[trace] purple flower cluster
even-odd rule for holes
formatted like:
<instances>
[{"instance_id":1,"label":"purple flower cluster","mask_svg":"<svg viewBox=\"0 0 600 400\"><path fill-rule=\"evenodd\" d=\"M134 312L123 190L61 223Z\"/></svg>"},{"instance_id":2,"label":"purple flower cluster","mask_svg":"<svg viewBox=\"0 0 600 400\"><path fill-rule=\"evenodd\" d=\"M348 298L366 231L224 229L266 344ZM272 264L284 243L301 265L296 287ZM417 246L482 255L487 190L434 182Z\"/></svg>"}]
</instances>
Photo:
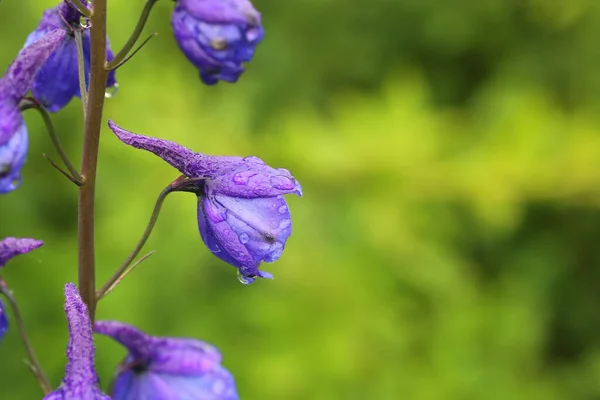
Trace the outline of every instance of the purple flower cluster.
<instances>
[{"instance_id":1,"label":"purple flower cluster","mask_svg":"<svg viewBox=\"0 0 600 400\"><path fill-rule=\"evenodd\" d=\"M32 368L46 393L45 400L239 400L233 375L222 366L220 352L211 345L196 339L151 336L129 325L114 321L98 321L94 324L90 313L106 291L83 292L85 303L74 283L65 284L65 309L69 333L66 352L67 359L64 377L59 387L53 391L38 368L36 357L28 346ZM279 259L292 232L290 211L283 196L287 194L303 195L301 185L287 169L270 167L258 157L214 156L198 153L171 141L136 134L125 130L110 121L109 126L121 142L153 153L184 174L167 189L191 192L198 197L198 226L202 240L214 255L237 268L240 281L247 284L259 277L272 278L270 274L259 269L261 262L273 262ZM28 133L21 111L34 106L42 111L46 122L50 119L46 111L58 112L75 97L83 97L90 82L99 82L100 94L104 83L90 78L92 45L87 17L96 15L87 0L64 0L54 7L46 10L38 26L27 38L23 47L0 81L0 194L11 192L19 186L28 146ZM203 83L211 85L219 81L236 82L244 70L242 63L250 61L264 34L260 15L248 0L176 0L172 23L175 38L182 51L198 69ZM115 373L110 396L101 391L95 365L93 332L110 337L125 347L127 354ZM41 240L9 238L0 241L0 270L12 258L43 246ZM110 62L114 57L109 45L106 49L107 88L116 87L115 71ZM13 307L15 319L19 322L20 314L8 285L0 278L0 294L6 296ZM8 329L8 321L4 304L0 299L0 341ZM113 62L119 68L131 49L127 43ZM78 174L76 168L68 168L76 184L85 185L86 181L74 179ZM86 116L86 125L93 118L87 118L94 107L90 101ZM104 55L104 46L97 46L94 54ZM72 167L68 159L63 158L65 165ZM117 283L126 273L116 276ZM103 38L105 31L101 29L99 37ZM56 145L62 158L61 146Z\"/></svg>"}]
</instances>

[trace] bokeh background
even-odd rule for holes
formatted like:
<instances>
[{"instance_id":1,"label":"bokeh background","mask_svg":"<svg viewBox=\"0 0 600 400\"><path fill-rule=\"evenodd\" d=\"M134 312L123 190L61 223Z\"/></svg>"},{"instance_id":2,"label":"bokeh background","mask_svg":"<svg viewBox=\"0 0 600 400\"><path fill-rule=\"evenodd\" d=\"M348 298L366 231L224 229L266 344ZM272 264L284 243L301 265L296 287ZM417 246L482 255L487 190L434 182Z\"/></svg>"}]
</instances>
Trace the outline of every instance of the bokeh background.
<instances>
[{"instance_id":1,"label":"bokeh background","mask_svg":"<svg viewBox=\"0 0 600 400\"><path fill-rule=\"evenodd\" d=\"M171 2L158 2L146 31L161 33L118 73L120 92L107 102L106 117L135 132L176 140L198 151L214 154L259 156L273 166L289 168L304 186L304 198L289 197L295 230L280 261L263 267L277 278L245 286L237 281L234 269L212 256L202 243L196 224L196 199L184 192L169 197L146 249L158 251L99 305L98 318L123 320L156 335L198 337L221 348L226 366L234 373L242 399L413 399L417 400L600 399L600 125L600 2L593 0L294 0L256 0L267 34L239 84L203 87L192 66L179 51L170 31ZM31 146L21 189L0 199L0 236L29 236L46 240L44 248L14 261L2 273L18 296L33 343L54 384L63 377L66 337L62 284L76 280L76 188L50 167L40 154L46 153L57 158L37 114L27 112ZM179 174L153 155L125 147L106 128L102 135L98 183L97 234L98 282L103 282L128 254L142 233L159 191ZM0 5L0 66L7 67L51 0L3 1ZM0 398L33 399L42 397L23 363L24 353L13 327L0 348ZM114 49L125 43L144 1L109 1L110 36ZM53 118L72 158L79 162L82 122L78 100ZM97 338L97 368L105 385L125 351L107 338Z\"/></svg>"}]
</instances>

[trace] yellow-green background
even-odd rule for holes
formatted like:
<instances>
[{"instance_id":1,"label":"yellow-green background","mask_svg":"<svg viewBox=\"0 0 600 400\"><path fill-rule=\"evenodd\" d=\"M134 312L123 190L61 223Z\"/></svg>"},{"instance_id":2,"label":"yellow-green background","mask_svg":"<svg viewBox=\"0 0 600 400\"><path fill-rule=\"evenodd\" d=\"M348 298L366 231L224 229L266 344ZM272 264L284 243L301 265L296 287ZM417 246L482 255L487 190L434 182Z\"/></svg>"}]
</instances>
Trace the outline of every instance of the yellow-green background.
<instances>
[{"instance_id":1,"label":"yellow-green background","mask_svg":"<svg viewBox=\"0 0 600 400\"><path fill-rule=\"evenodd\" d=\"M241 399L345 399L475 400L540 399L591 400L600 398L600 26L600 2L591 0L257 0L255 4L262 12L267 35L238 85L202 86L193 67L178 50L169 26L172 2L159 1L146 30L161 33L118 73L120 94L107 102L105 115L129 130L170 139L207 154L257 155L273 166L289 168L304 187L304 198L289 197L295 230L280 261L263 267L277 278L243 287L236 279L235 270L210 254L201 241L196 224L196 199L190 194L174 194L168 200L146 249L158 251L99 305L98 318L129 322L155 335L199 337L221 348L225 365L235 375ZM57 158L37 114L26 113L31 142L22 188L0 199L0 236L28 236L45 240L45 247L13 261L2 273L19 298L33 343L54 384L63 377L66 337L62 284L76 280L76 188L46 164L42 152ZM155 156L121 145L107 129L102 130L97 205L97 244L98 282L104 281L131 250L145 226L158 192L178 174ZM0 66L5 69L52 0L3 0L0 4ZM13 327L0 347L0 399L34 399L42 397L22 361L24 354ZM115 49L124 43L144 2L109 0L109 36ZM82 119L78 100L53 118L70 155L79 164ZM106 338L97 338L97 368L104 384L125 352Z\"/></svg>"}]
</instances>

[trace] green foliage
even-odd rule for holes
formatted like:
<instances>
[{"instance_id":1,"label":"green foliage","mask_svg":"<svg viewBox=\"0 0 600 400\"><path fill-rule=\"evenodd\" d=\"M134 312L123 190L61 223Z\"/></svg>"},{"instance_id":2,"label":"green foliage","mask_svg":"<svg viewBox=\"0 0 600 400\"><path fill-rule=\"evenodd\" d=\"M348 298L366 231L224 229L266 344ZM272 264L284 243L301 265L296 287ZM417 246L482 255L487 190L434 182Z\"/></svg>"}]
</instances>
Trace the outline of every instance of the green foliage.
<instances>
[{"instance_id":1,"label":"green foliage","mask_svg":"<svg viewBox=\"0 0 600 400\"><path fill-rule=\"evenodd\" d=\"M225 365L235 374L242 399L408 399L421 400L590 399L600 397L600 295L598 290L600 254L595 243L600 233L600 129L597 121L600 9L595 1L370 1L333 0L284 2L256 1L263 14L268 35L239 84L206 88L177 49L169 31L170 4L159 3L148 30L162 33L117 74L122 91L107 103L106 115L128 130L171 139L208 154L258 155L272 165L289 168L304 186L305 198L289 198L295 228L281 261L264 267L277 278L242 287L235 278L235 270L212 256L202 243L196 227L194 196L178 193L169 197L147 248L158 251L99 305L98 318L120 319L157 335L201 337L223 350ZM36 114L26 114L32 144L21 190L0 198L0 236L29 236L46 240L44 248L12 262L3 275L17 293L35 347L55 384L63 374L66 330L62 308L62 283L76 280L76 189L39 156L53 151ZM106 128L102 135L97 199L98 281L103 282L130 251L146 224L157 195L178 174L154 156L121 145ZM1 63L7 66L49 1L8 2L0 4ZM21 362L23 352L13 328L0 347L2 398L28 399L41 397ZM126 40L142 2L110 2L110 37L115 48ZM54 119L70 153L77 159L81 142L80 106L75 102ZM98 369L105 384L124 352L108 340L98 337Z\"/></svg>"}]
</instances>

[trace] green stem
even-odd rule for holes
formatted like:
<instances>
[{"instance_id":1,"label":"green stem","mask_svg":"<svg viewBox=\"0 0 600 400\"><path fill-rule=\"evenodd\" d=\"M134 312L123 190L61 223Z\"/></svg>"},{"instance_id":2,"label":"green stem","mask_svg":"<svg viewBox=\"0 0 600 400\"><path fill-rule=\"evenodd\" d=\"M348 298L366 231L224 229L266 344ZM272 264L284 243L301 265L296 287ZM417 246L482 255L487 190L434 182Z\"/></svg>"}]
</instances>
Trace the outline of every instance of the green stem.
<instances>
[{"instance_id":1,"label":"green stem","mask_svg":"<svg viewBox=\"0 0 600 400\"><path fill-rule=\"evenodd\" d=\"M86 84L85 73L85 68L84 59L82 38L82 34L81 29L75 29L74 33L77 47L78 71L80 92L83 109L83 115L85 120L87 109L88 96Z\"/></svg>"},{"instance_id":2,"label":"green stem","mask_svg":"<svg viewBox=\"0 0 600 400\"><path fill-rule=\"evenodd\" d=\"M26 332L26 331L22 315L12 292L0 278L0 294L4 295L8 302L12 310L13 316L16 323L19 336L25 348L30 365L30 366L44 393L47 394L52 391L52 387L41 366Z\"/></svg>"},{"instance_id":3,"label":"green stem","mask_svg":"<svg viewBox=\"0 0 600 400\"><path fill-rule=\"evenodd\" d=\"M88 18L92 16L92 12L88 8L83 5L80 0L69 0L69 3L75 7L82 15Z\"/></svg>"},{"instance_id":4,"label":"green stem","mask_svg":"<svg viewBox=\"0 0 600 400\"><path fill-rule=\"evenodd\" d=\"M154 5L158 0L147 0L144 9L143 9L137 24L133 32L123 47L110 62L106 63L106 70L110 71L115 69L122 64L133 47L139 38L149 17L151 11Z\"/></svg>"},{"instance_id":5,"label":"green stem","mask_svg":"<svg viewBox=\"0 0 600 400\"><path fill-rule=\"evenodd\" d=\"M57 134L48 111L34 98L27 97L23 99L19 105L20 110L24 111L30 109L36 109L40 114L43 120L51 140L62 161L68 170L69 171L68 178L79 186L83 183L83 178L74 166L70 161L63 147Z\"/></svg>"},{"instance_id":6,"label":"green stem","mask_svg":"<svg viewBox=\"0 0 600 400\"><path fill-rule=\"evenodd\" d=\"M113 288L115 283L120 280L127 271L130 265L141 250L149 237L157 221L163 203L166 198L174 189L173 185L171 184L164 189L159 195L155 204L151 217L143 234L136 246L124 262L102 287L97 293L96 296L97 301L101 300L107 293L107 292Z\"/></svg>"}]
</instances>

